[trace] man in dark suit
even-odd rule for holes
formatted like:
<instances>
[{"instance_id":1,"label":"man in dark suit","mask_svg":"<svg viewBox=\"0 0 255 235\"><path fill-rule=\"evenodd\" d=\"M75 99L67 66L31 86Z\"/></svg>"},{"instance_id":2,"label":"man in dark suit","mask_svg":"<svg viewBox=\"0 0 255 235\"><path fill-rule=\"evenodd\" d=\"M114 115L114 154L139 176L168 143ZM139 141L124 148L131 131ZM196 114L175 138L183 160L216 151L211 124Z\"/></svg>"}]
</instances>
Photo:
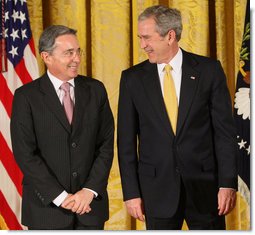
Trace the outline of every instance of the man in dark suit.
<instances>
[{"instance_id":1,"label":"man in dark suit","mask_svg":"<svg viewBox=\"0 0 255 235\"><path fill-rule=\"evenodd\" d=\"M138 33L141 47L148 55L149 59L122 72L120 88L118 115L118 153L124 200L128 211L133 217L146 222L147 229L181 229L184 218L186 221L189 229L225 229L225 216L235 207L237 185L235 128L233 123L231 101L224 73L219 61L189 53L179 48L178 43L181 37L182 25L180 11L162 6L148 7L138 18ZM167 92L170 85L167 81L172 82L173 92ZM173 99L167 99L173 94ZM164 68L169 68L170 72Z\"/></svg>"},{"instance_id":2,"label":"man in dark suit","mask_svg":"<svg viewBox=\"0 0 255 235\"><path fill-rule=\"evenodd\" d=\"M109 104L106 91L102 83L89 77L78 75L78 69L82 53L76 35L76 30L60 25L55 25L47 28L42 34L39 41L39 49L41 56L47 67L47 72L41 77L15 91L11 121L11 133L14 156L24 175L23 184L22 217L22 223L30 229L104 229L104 223L109 217L108 197L106 188L113 157L113 147L114 125L112 113Z\"/></svg>"}]
</instances>

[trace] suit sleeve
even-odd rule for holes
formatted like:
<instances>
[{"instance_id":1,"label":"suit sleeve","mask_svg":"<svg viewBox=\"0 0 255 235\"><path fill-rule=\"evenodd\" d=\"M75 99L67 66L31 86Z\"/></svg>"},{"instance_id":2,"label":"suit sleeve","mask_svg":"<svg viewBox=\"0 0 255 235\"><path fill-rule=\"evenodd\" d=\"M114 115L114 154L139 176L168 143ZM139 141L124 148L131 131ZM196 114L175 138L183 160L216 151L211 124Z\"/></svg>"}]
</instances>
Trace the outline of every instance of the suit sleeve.
<instances>
[{"instance_id":1,"label":"suit sleeve","mask_svg":"<svg viewBox=\"0 0 255 235\"><path fill-rule=\"evenodd\" d=\"M20 90L16 90L14 97L12 109L11 124L11 132L12 146L15 159L16 160L24 175L23 184L29 185L34 191L34 192L41 202L46 205L50 203L55 198L65 189L60 185L44 161L39 149L38 150L36 136L34 129L33 118L29 102L24 94Z\"/></svg>"},{"instance_id":2,"label":"suit sleeve","mask_svg":"<svg viewBox=\"0 0 255 235\"><path fill-rule=\"evenodd\" d=\"M130 93L131 91L127 84L127 77L124 71L121 78L119 95L118 112L118 128L117 133L118 155L119 163L123 194L124 196L124 201L134 198L142 197L141 196L139 185L138 173L137 172L138 164L137 143L137 139L139 128L138 114L137 112Z\"/></svg>"},{"instance_id":3,"label":"suit sleeve","mask_svg":"<svg viewBox=\"0 0 255 235\"><path fill-rule=\"evenodd\" d=\"M215 68L215 73L212 91L211 100L211 114L214 133L215 151L217 159L218 167L218 175L219 187L232 188L237 189L237 151L236 134L236 130L232 113L232 105L228 87L227 87L225 74L219 61L217 61Z\"/></svg>"},{"instance_id":4,"label":"suit sleeve","mask_svg":"<svg viewBox=\"0 0 255 235\"><path fill-rule=\"evenodd\" d=\"M114 130L114 122L112 112L110 108L109 102L106 91L103 85L100 82L100 94L101 98L99 114L99 125L95 149L95 159L93 165L91 169L88 177L84 186L86 188L92 189L99 194L99 200L101 195L103 191L104 192L107 186L108 180L109 175L112 164L113 156Z\"/></svg>"}]
</instances>

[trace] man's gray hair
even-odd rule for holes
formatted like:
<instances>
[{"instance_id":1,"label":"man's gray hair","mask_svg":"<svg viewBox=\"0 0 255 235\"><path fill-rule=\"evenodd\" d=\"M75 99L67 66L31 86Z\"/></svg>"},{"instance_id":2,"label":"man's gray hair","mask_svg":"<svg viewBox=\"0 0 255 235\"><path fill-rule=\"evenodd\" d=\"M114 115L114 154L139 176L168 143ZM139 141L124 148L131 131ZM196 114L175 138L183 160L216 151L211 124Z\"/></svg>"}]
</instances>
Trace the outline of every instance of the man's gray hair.
<instances>
[{"instance_id":1,"label":"man's gray hair","mask_svg":"<svg viewBox=\"0 0 255 235\"><path fill-rule=\"evenodd\" d=\"M142 21L149 18L153 18L155 20L156 24L156 31L163 37L167 35L167 34L170 30L174 30L176 34L176 38L178 42L181 38L182 28L182 21L181 14L179 10L159 5L149 7L144 10L139 16L137 21Z\"/></svg>"},{"instance_id":2,"label":"man's gray hair","mask_svg":"<svg viewBox=\"0 0 255 235\"><path fill-rule=\"evenodd\" d=\"M51 53L54 50L55 46L55 39L60 36L63 35L67 35L69 34L76 35L77 30L61 25L53 25L46 28L41 35L39 41L39 53L43 52L43 51Z\"/></svg>"}]
</instances>

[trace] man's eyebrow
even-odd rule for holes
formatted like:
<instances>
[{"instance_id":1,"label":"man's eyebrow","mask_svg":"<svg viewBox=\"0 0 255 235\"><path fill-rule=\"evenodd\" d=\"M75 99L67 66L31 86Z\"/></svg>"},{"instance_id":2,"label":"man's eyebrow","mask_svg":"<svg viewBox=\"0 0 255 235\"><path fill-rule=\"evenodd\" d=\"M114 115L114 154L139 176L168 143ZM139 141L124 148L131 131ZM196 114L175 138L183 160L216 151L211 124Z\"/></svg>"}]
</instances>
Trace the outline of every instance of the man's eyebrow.
<instances>
[{"instance_id":1,"label":"man's eyebrow","mask_svg":"<svg viewBox=\"0 0 255 235\"><path fill-rule=\"evenodd\" d=\"M136 35L140 38L149 38L151 36L149 35Z\"/></svg>"}]
</instances>

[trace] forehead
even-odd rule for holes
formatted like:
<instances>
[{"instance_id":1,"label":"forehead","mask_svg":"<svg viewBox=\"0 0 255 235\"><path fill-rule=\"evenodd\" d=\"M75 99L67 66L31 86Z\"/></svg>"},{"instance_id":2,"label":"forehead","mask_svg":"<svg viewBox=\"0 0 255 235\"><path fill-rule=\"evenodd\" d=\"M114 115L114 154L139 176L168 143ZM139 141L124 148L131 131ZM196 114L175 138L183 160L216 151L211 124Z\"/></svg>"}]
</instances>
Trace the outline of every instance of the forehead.
<instances>
[{"instance_id":1,"label":"forehead","mask_svg":"<svg viewBox=\"0 0 255 235\"><path fill-rule=\"evenodd\" d=\"M154 18L148 18L144 20L138 22L138 28L139 34L149 33L156 32L156 24Z\"/></svg>"},{"instance_id":2,"label":"forehead","mask_svg":"<svg viewBox=\"0 0 255 235\"><path fill-rule=\"evenodd\" d=\"M68 35L63 35L59 36L55 39L55 43L56 47L67 49L72 48L78 48L79 46L78 40L76 36L77 35L70 34L66 34Z\"/></svg>"}]
</instances>

